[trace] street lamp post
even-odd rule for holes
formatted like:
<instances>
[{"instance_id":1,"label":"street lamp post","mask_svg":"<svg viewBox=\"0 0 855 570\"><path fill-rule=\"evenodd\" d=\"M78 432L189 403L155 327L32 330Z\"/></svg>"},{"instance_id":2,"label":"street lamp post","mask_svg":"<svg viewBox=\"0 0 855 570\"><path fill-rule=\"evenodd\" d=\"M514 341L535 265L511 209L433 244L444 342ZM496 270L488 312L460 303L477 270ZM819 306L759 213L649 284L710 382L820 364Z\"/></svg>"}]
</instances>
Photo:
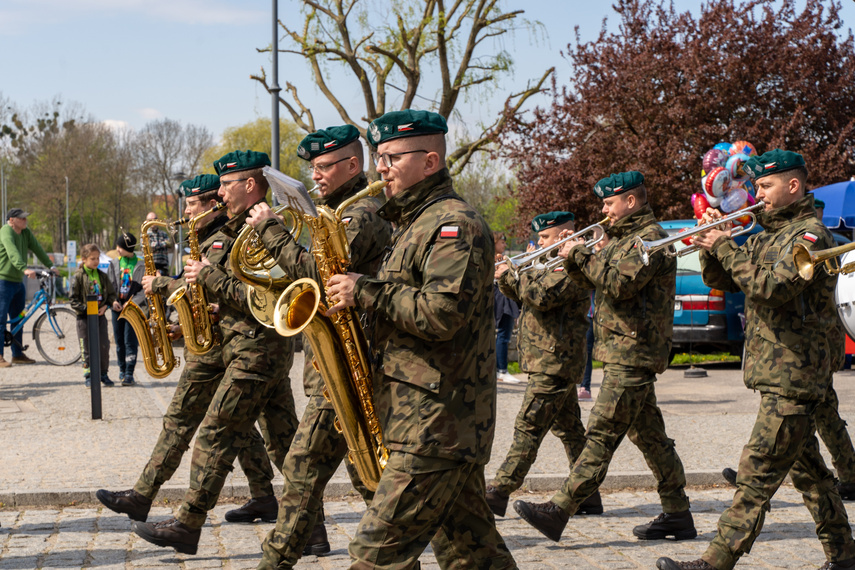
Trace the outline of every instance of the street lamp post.
<instances>
[{"instance_id":1,"label":"street lamp post","mask_svg":"<svg viewBox=\"0 0 855 570\"><path fill-rule=\"evenodd\" d=\"M66 248L69 237L69 180L67 176L65 176L66 194L66 201L65 232L65 236Z\"/></svg>"},{"instance_id":2,"label":"street lamp post","mask_svg":"<svg viewBox=\"0 0 855 570\"><path fill-rule=\"evenodd\" d=\"M175 269L176 275L180 274L183 268L183 226L178 225L178 236L176 244ZM178 217L182 216L184 210L183 205L183 193L180 188L174 192L178 201ZM173 173L172 180L183 181L189 178L183 171L178 171Z\"/></svg>"},{"instance_id":3,"label":"street lamp post","mask_svg":"<svg viewBox=\"0 0 855 570\"><path fill-rule=\"evenodd\" d=\"M270 88L272 99L271 138L272 147L271 158L271 167L279 171L280 167L279 113L279 93L281 89L278 83L278 0L272 0L272 84ZM278 205L277 199L274 193L273 198L274 206Z\"/></svg>"}]
</instances>

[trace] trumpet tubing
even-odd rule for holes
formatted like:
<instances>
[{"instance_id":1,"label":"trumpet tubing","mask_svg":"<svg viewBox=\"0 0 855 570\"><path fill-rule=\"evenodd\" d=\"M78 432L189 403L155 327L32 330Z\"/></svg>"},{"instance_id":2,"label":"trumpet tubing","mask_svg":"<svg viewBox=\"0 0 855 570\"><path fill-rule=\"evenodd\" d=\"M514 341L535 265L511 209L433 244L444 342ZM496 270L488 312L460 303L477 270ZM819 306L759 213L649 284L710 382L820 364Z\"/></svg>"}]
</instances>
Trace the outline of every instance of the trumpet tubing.
<instances>
[{"instance_id":1,"label":"trumpet tubing","mask_svg":"<svg viewBox=\"0 0 855 570\"><path fill-rule=\"evenodd\" d=\"M828 273L831 275L842 274L846 275L855 271L855 263L851 262L840 267L836 257L855 249L855 242L846 244L823 250L813 251L803 244L796 244L793 249L793 262L796 266L801 277L808 281L813 278L817 265L824 264Z\"/></svg>"},{"instance_id":2,"label":"trumpet tubing","mask_svg":"<svg viewBox=\"0 0 855 570\"><path fill-rule=\"evenodd\" d=\"M555 259L558 258L557 250L566 242L600 230L600 236L587 240L584 245L590 248L604 239L605 235L604 225L608 222L609 218L604 219L581 230L548 246L540 248L532 252L528 252L512 257L507 257L503 260L495 263L496 267L506 263L511 271L515 274L527 271L556 265Z\"/></svg>"}]
</instances>

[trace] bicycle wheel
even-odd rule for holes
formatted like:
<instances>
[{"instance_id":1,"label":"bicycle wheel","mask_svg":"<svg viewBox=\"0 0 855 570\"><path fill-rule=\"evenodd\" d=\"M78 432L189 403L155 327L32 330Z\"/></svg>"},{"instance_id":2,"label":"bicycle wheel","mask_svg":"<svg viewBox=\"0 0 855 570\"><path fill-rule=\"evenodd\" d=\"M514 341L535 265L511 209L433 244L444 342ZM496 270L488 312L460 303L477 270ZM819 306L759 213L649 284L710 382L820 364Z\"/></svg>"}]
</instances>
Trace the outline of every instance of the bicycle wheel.
<instances>
[{"instance_id":1,"label":"bicycle wheel","mask_svg":"<svg viewBox=\"0 0 855 570\"><path fill-rule=\"evenodd\" d=\"M80 344L77 335L76 323L77 317L74 311L66 307L50 307L49 310L52 318L48 319L48 312L43 312L35 322L33 332L34 341L39 352L49 363L62 366L70 365L80 360L81 356Z\"/></svg>"}]
</instances>

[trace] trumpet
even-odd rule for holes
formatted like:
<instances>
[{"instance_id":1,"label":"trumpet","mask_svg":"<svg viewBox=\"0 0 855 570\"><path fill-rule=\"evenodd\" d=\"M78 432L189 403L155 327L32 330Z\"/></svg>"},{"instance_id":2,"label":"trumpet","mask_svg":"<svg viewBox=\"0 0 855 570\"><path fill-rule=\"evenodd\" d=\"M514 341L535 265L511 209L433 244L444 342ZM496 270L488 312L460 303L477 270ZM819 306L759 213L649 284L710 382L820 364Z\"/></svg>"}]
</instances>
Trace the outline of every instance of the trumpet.
<instances>
[{"instance_id":1,"label":"trumpet","mask_svg":"<svg viewBox=\"0 0 855 570\"><path fill-rule=\"evenodd\" d=\"M732 232L731 237L735 237L752 231L756 224L756 217L753 210L764 207L766 203L758 202L758 203L732 213L725 217L707 224L695 227L688 231L679 233L658 240L646 241L636 235L635 243L640 254L643 264L648 266L651 254L664 249L667 257L680 257L699 250L699 246L693 244L674 253L667 249L676 243L686 238L712 229L725 223L731 222L746 215L750 217L750 223Z\"/></svg>"},{"instance_id":2,"label":"trumpet","mask_svg":"<svg viewBox=\"0 0 855 570\"><path fill-rule=\"evenodd\" d=\"M605 238L605 229L604 225L608 222L608 217L550 245L531 252L527 252L511 257L506 257L502 261L496 262L495 267L506 263L515 277L520 273L534 269L541 269L555 266L563 262L563 258L558 257L558 249L568 241L577 239L587 234L595 233L598 229L600 233L598 237L593 237L584 243L585 247L591 248Z\"/></svg>"},{"instance_id":3,"label":"trumpet","mask_svg":"<svg viewBox=\"0 0 855 570\"><path fill-rule=\"evenodd\" d=\"M831 275L841 274L846 275L855 272L855 262L850 262L845 264L841 267L837 260L838 256L855 249L855 242L813 252L802 244L796 244L793 249L793 261L797 268L800 276L806 281L810 281L813 277L817 265L824 263L826 267L827 272Z\"/></svg>"}]
</instances>

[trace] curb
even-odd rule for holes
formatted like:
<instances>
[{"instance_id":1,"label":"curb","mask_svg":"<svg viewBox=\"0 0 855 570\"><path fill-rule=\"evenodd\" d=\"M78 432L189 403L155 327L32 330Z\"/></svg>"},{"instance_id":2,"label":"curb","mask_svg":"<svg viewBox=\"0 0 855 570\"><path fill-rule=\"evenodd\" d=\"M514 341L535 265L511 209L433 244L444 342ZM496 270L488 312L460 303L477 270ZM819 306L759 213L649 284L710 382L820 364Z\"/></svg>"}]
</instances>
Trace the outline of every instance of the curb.
<instances>
[{"instance_id":1,"label":"curb","mask_svg":"<svg viewBox=\"0 0 855 570\"><path fill-rule=\"evenodd\" d=\"M29 490L0 490L0 507L44 507L48 506L100 504L95 496L96 488L83 489ZM657 484L651 472L614 472L607 475L600 489L607 491L634 489L656 490ZM536 493L554 492L560 490L567 474L536 474L527 477L521 491ZM719 471L686 471L687 487L705 487L717 485L728 485ZM349 496L359 497L349 479L333 479L327 485L325 495L327 499L342 498ZM171 485L162 487L157 497L158 502L180 504L188 487L179 485ZM220 499L246 500L250 495L248 484L226 485L220 495ZM274 492L278 496L282 493L282 484L274 484Z\"/></svg>"}]
</instances>

